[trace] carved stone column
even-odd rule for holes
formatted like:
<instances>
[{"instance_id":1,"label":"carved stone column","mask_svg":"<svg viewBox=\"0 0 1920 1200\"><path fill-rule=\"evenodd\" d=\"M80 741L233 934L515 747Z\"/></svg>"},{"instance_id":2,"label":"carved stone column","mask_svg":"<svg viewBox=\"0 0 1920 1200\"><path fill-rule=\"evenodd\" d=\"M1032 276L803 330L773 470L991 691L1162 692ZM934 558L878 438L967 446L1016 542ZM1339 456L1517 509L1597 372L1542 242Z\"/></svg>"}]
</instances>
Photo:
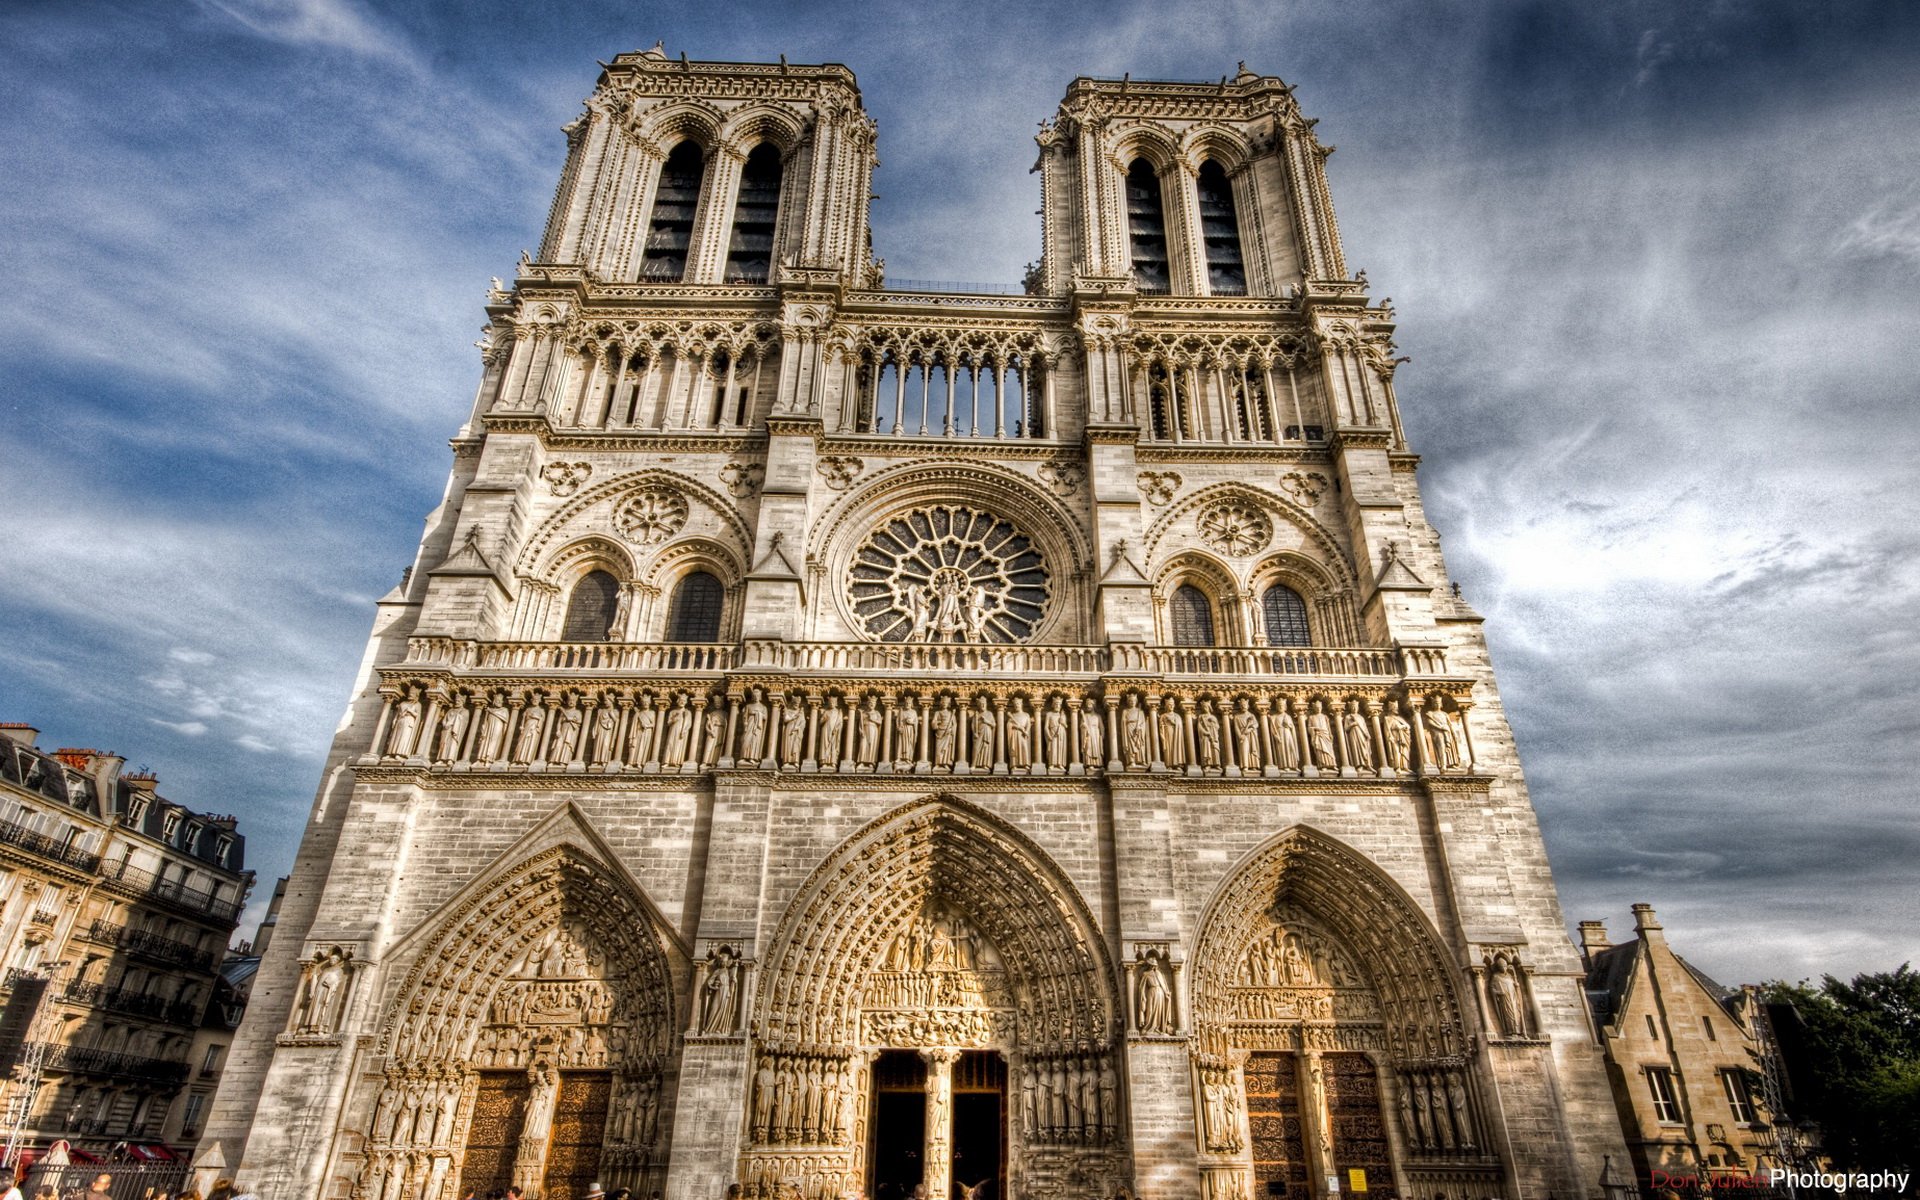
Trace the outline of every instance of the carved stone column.
<instances>
[{"instance_id":1,"label":"carved stone column","mask_svg":"<svg viewBox=\"0 0 1920 1200\"><path fill-rule=\"evenodd\" d=\"M948 1049L929 1049L920 1052L928 1067L926 1094L926 1132L922 1182L929 1197L948 1197L952 1191L952 1068L959 1056L959 1051Z\"/></svg>"},{"instance_id":2,"label":"carved stone column","mask_svg":"<svg viewBox=\"0 0 1920 1200\"><path fill-rule=\"evenodd\" d=\"M1302 1140L1308 1159L1308 1176L1316 1194L1324 1194L1324 1180L1336 1174L1323 1059L1319 1050L1303 1048L1299 1061L1299 1087Z\"/></svg>"}]
</instances>

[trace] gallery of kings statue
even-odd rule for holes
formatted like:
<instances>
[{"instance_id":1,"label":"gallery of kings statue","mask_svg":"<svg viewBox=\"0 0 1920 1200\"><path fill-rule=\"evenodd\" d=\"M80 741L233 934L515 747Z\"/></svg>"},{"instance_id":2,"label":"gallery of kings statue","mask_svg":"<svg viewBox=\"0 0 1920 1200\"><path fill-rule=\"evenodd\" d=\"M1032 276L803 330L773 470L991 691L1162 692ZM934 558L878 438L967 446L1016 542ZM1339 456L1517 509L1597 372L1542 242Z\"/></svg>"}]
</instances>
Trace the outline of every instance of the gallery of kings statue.
<instances>
[{"instance_id":1,"label":"gallery of kings statue","mask_svg":"<svg viewBox=\"0 0 1920 1200\"><path fill-rule=\"evenodd\" d=\"M481 383L411 571L384 599L201 1150L276 1198L443 1200L518 1186L538 1200L578 1200L595 1184L673 1200L899 1198L1237 1200L1358 1194L1414 1200L1588 1200L1624 1153L1581 983L1476 614L1452 589L1397 409L1392 313L1345 264L1315 131L1282 81L1245 70L1216 84L1077 78L1037 136L1043 248L1021 288L888 283L867 230L877 133L845 66L686 61L656 50L615 57L565 134L566 162L539 247L487 293Z\"/></svg>"}]
</instances>

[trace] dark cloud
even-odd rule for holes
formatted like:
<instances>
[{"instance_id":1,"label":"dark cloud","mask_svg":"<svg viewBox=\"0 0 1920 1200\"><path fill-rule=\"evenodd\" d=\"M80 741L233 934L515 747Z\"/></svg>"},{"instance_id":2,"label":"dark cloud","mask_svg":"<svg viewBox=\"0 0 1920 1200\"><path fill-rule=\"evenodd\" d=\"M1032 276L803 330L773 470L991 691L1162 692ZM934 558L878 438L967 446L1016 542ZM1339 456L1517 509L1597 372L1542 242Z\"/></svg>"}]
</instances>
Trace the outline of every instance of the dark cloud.
<instances>
[{"instance_id":1,"label":"dark cloud","mask_svg":"<svg viewBox=\"0 0 1920 1200\"><path fill-rule=\"evenodd\" d=\"M1338 151L1330 167L1349 255L1402 312L1400 396L1453 572L1482 612L1570 917L1623 915L1632 900L1653 900L1689 957L1730 980L1880 968L1917 956L1912 808L1920 634L1909 345L1920 320L1920 93L1920 8L1909 4L1304 4L1106 4L730 5L700 12L658 3L573 5L565 17L503 0L454 6L343 0L205 0L182 13L105 3L13 7L0 14L10 70L0 77L0 213L17 246L0 412L0 504L9 515L9 570L0 573L4 717L40 720L58 742L113 742L189 804L244 812L262 874L285 870L377 596L398 577L445 477L444 443L471 401L481 289L539 235L571 119L600 59L662 39L695 57L849 63L881 128L874 240L894 276L1012 282L1039 250L1031 134L1076 73L1211 80L1247 64L1288 78Z\"/></svg>"}]
</instances>

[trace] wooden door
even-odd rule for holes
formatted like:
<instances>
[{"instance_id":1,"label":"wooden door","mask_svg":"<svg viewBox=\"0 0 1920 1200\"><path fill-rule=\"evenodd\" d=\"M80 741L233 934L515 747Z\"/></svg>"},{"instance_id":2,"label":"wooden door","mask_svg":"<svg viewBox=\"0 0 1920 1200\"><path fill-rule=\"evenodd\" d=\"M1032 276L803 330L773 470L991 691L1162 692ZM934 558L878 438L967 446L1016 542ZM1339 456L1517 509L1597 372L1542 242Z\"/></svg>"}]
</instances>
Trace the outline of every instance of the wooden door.
<instances>
[{"instance_id":1,"label":"wooden door","mask_svg":"<svg viewBox=\"0 0 1920 1200\"><path fill-rule=\"evenodd\" d=\"M1252 1155L1255 1198L1282 1195L1299 1199L1310 1195L1300 1108L1301 1098L1296 1056L1292 1053L1262 1052L1249 1055L1244 1071Z\"/></svg>"},{"instance_id":2,"label":"wooden door","mask_svg":"<svg viewBox=\"0 0 1920 1200\"><path fill-rule=\"evenodd\" d=\"M603 1071L561 1073L543 1185L543 1200L577 1200L585 1196L594 1182L602 1182L599 1172L611 1095L611 1074Z\"/></svg>"},{"instance_id":3,"label":"wooden door","mask_svg":"<svg viewBox=\"0 0 1920 1200\"><path fill-rule=\"evenodd\" d=\"M510 1185L529 1091L529 1082L525 1072L490 1072L480 1073L460 1177L460 1186L482 1195L495 1190L503 1190Z\"/></svg>"},{"instance_id":4,"label":"wooden door","mask_svg":"<svg viewBox=\"0 0 1920 1200\"><path fill-rule=\"evenodd\" d=\"M1371 1060L1359 1053L1327 1053L1323 1057L1335 1168L1339 1171L1343 1192L1356 1193L1348 1172L1364 1170L1368 1194L1394 1191L1388 1156L1387 1135L1381 1105L1377 1070Z\"/></svg>"}]
</instances>

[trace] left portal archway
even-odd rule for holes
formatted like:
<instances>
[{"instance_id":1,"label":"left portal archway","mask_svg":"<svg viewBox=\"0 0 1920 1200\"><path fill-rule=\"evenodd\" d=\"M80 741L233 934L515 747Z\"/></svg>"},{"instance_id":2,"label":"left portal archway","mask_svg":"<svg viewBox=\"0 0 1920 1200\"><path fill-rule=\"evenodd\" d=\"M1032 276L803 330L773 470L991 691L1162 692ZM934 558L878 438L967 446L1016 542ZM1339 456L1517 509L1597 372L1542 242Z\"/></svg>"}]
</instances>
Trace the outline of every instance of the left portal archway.
<instances>
[{"instance_id":1,"label":"left portal archway","mask_svg":"<svg viewBox=\"0 0 1920 1200\"><path fill-rule=\"evenodd\" d=\"M665 1183L664 1082L675 1036L674 948L654 909L617 873L571 845L560 845L532 857L478 886L437 923L390 1006L380 1036L388 1061L368 1135L366 1158L356 1194L374 1200L436 1200L516 1184L538 1200L576 1200L595 1180L644 1190Z\"/></svg>"}]
</instances>

